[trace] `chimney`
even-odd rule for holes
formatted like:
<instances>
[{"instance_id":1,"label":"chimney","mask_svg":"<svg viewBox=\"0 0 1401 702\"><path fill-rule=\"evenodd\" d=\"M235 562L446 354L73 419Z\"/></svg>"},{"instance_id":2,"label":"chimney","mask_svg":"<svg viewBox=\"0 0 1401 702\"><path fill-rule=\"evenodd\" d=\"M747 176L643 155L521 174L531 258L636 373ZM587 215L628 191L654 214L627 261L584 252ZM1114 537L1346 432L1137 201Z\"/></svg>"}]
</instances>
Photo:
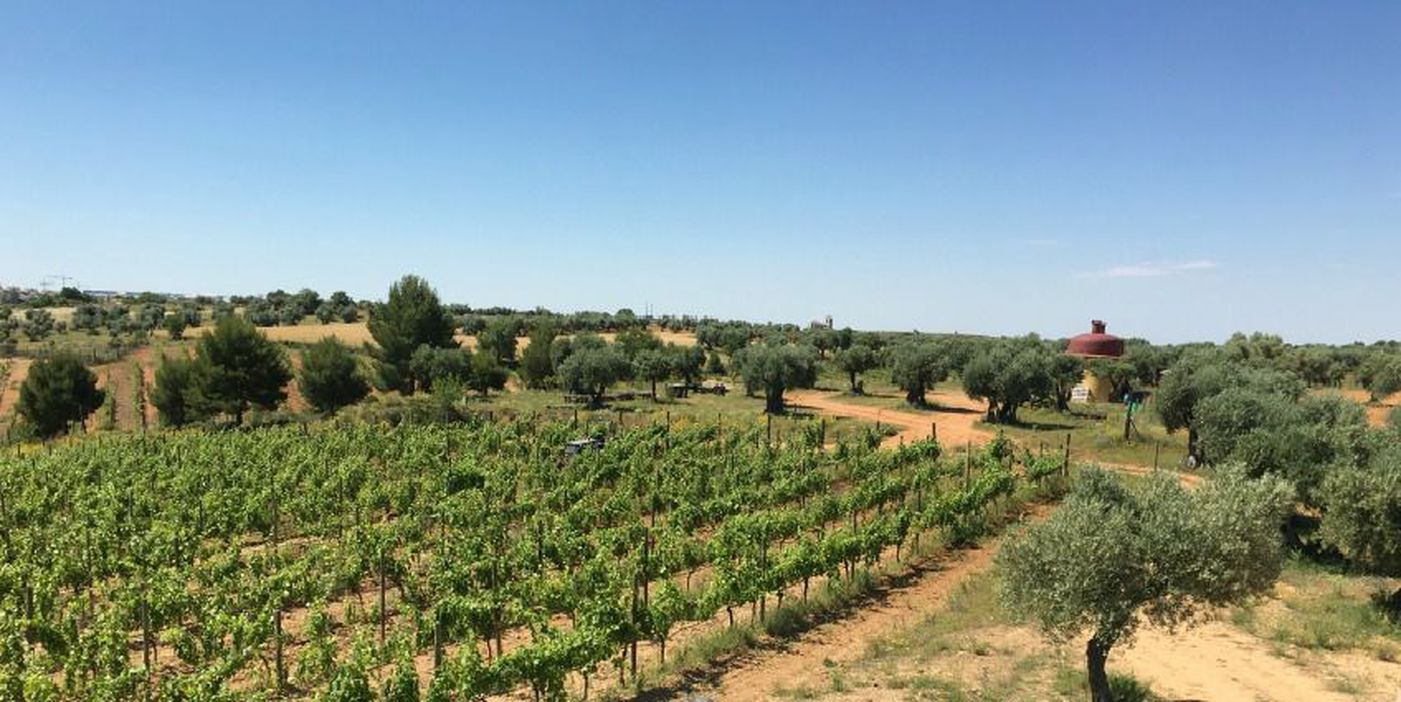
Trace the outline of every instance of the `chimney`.
<instances>
[{"instance_id":1,"label":"chimney","mask_svg":"<svg viewBox=\"0 0 1401 702\"><path fill-rule=\"evenodd\" d=\"M1092 333L1097 334L1102 334L1106 333L1106 325L1104 321L1100 320L1092 320L1091 326L1092 328Z\"/></svg>"}]
</instances>

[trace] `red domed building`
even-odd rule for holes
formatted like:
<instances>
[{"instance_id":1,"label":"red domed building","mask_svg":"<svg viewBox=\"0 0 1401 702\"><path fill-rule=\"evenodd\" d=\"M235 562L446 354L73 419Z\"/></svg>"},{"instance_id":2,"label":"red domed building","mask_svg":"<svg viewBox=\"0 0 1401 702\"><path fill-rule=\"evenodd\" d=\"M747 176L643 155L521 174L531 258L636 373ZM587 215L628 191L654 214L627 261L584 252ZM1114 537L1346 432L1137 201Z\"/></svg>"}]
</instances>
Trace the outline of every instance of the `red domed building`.
<instances>
[{"instance_id":1,"label":"red domed building","mask_svg":"<svg viewBox=\"0 0 1401 702\"><path fill-rule=\"evenodd\" d=\"M1118 358L1124 354L1124 342L1121 338L1107 333L1105 321L1092 320L1090 332L1078 335L1069 340L1065 353L1085 359ZM1087 369L1082 382L1072 393L1072 400L1083 402L1109 402L1113 389L1108 381L1097 377Z\"/></svg>"},{"instance_id":2,"label":"red domed building","mask_svg":"<svg viewBox=\"0 0 1401 702\"><path fill-rule=\"evenodd\" d=\"M1100 320L1091 320L1091 332L1078 335L1070 339L1066 350L1067 354L1084 358L1116 358L1122 356L1124 352L1124 343L1122 339L1116 336L1106 333L1106 323Z\"/></svg>"}]
</instances>

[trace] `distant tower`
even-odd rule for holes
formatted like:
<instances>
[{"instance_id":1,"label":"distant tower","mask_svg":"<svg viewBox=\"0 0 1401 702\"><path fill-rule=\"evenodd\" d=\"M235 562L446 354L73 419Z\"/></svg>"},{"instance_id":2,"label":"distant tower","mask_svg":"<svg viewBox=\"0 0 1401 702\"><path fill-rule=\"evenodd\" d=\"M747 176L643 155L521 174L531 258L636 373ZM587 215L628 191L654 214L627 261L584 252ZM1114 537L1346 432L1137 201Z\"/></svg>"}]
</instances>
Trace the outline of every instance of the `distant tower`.
<instances>
[{"instance_id":1,"label":"distant tower","mask_svg":"<svg viewBox=\"0 0 1401 702\"><path fill-rule=\"evenodd\" d=\"M827 315L825 318L825 322L826 326L830 329L834 328L832 315Z\"/></svg>"}]
</instances>

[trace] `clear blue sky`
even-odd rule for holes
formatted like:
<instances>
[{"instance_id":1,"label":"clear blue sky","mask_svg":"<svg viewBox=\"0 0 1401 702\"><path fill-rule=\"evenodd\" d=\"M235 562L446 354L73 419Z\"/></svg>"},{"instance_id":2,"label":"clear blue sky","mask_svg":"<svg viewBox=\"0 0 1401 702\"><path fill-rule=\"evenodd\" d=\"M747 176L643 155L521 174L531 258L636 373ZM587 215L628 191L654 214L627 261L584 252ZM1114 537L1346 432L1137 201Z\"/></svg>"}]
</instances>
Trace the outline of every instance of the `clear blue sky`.
<instances>
[{"instance_id":1,"label":"clear blue sky","mask_svg":"<svg viewBox=\"0 0 1401 702\"><path fill-rule=\"evenodd\" d=\"M1101 316L1115 332L1166 341L1225 338L1232 330L1273 330L1294 341L1401 338L1401 2L955 2L633 3L59 2L5 2L0 23L0 284L37 285L45 274L69 274L91 288L240 293L306 287L376 298L403 272L424 274L451 301L571 310L630 308L800 322L826 315L858 328L1073 335Z\"/></svg>"}]
</instances>

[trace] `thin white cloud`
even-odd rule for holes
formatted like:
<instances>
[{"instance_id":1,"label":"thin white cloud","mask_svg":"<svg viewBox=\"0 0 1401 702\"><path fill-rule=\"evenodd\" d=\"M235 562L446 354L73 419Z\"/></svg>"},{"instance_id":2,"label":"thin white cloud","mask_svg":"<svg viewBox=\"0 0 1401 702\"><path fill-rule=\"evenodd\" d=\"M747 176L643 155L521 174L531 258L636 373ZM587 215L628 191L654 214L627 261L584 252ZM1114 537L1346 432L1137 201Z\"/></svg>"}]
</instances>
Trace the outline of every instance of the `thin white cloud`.
<instances>
[{"instance_id":1,"label":"thin white cloud","mask_svg":"<svg viewBox=\"0 0 1401 702\"><path fill-rule=\"evenodd\" d=\"M1060 240L1048 238L1028 238L1016 240L1018 244L1034 247L1055 247L1061 244Z\"/></svg>"},{"instance_id":2,"label":"thin white cloud","mask_svg":"<svg viewBox=\"0 0 1401 702\"><path fill-rule=\"evenodd\" d=\"M1214 269L1220 267L1217 262L1209 260L1195 260L1184 262L1154 262L1115 266L1097 271L1082 274L1078 277L1089 278L1120 278L1159 277Z\"/></svg>"}]
</instances>

